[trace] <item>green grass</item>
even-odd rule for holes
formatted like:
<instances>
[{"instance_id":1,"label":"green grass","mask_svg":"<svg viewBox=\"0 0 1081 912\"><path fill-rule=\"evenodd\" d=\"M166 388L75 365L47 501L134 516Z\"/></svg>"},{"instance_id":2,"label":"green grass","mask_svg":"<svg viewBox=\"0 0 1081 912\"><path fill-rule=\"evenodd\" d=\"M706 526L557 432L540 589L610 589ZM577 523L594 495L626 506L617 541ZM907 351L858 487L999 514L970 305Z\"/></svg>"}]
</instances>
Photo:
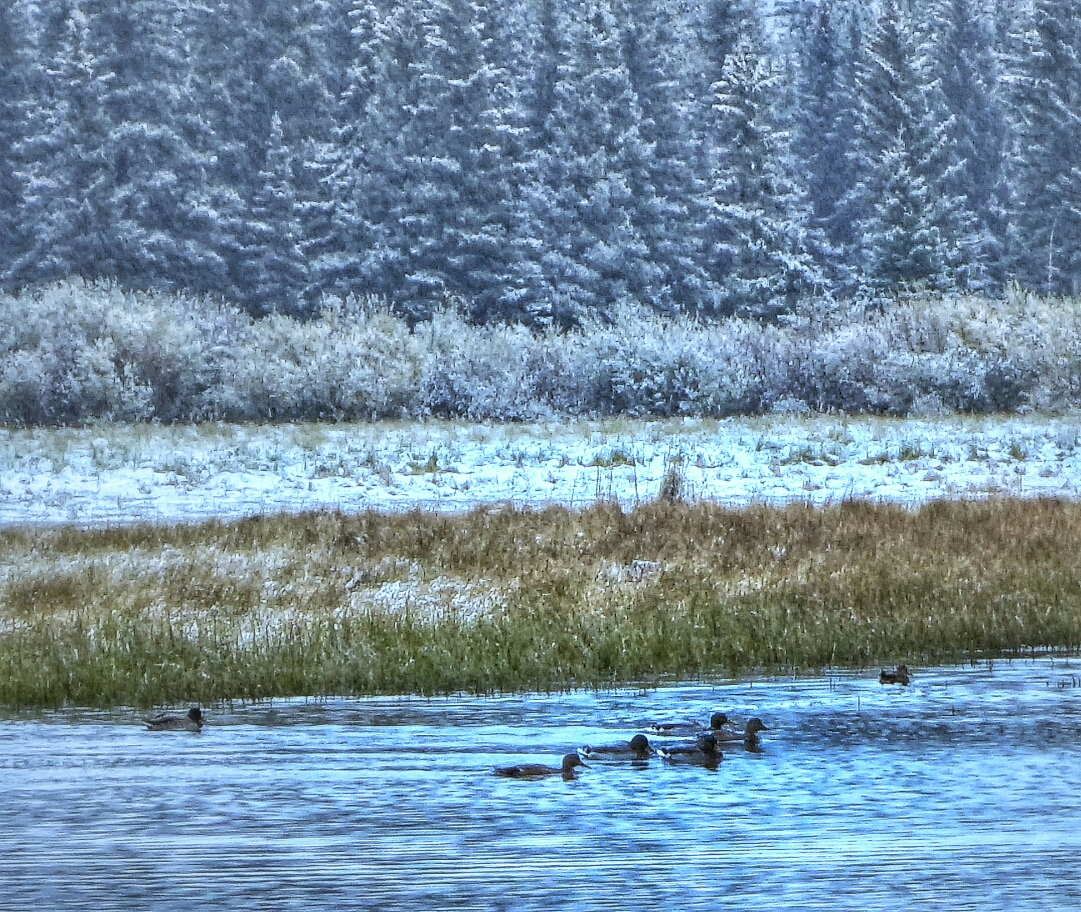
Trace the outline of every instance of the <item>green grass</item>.
<instances>
[{"instance_id":1,"label":"green grass","mask_svg":"<svg viewBox=\"0 0 1081 912\"><path fill-rule=\"evenodd\" d=\"M583 511L484 509L458 515L417 512L402 515L317 513L190 525L0 531L0 669L0 706L150 705L300 695L547 691L760 671L793 672L900 662L917 665L1081 647L1081 504L1050 500L935 503L917 510L863 503L733 509L669 498L626 513L610 502ZM640 576L627 572L635 561L656 561L660 571Z\"/></svg>"}]
</instances>

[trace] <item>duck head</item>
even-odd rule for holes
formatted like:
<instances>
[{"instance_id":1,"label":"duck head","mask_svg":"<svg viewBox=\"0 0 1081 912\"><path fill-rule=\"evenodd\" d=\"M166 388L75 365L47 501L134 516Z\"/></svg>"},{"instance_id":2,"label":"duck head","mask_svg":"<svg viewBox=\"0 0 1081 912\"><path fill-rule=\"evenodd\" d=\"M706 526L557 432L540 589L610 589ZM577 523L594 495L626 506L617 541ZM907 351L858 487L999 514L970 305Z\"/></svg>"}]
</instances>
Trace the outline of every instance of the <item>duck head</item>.
<instances>
[{"instance_id":1,"label":"duck head","mask_svg":"<svg viewBox=\"0 0 1081 912\"><path fill-rule=\"evenodd\" d=\"M759 717L753 717L746 723L746 737L756 737L759 732L769 730Z\"/></svg>"},{"instance_id":2,"label":"duck head","mask_svg":"<svg viewBox=\"0 0 1081 912\"><path fill-rule=\"evenodd\" d=\"M719 754L718 743L715 736L710 733L706 733L698 737L696 744L699 750L708 755L712 755Z\"/></svg>"},{"instance_id":3,"label":"duck head","mask_svg":"<svg viewBox=\"0 0 1081 912\"><path fill-rule=\"evenodd\" d=\"M562 764L562 771L565 775L569 774L573 775L574 769L579 766L585 767L586 765L580 756L576 753L568 753L563 757Z\"/></svg>"}]
</instances>

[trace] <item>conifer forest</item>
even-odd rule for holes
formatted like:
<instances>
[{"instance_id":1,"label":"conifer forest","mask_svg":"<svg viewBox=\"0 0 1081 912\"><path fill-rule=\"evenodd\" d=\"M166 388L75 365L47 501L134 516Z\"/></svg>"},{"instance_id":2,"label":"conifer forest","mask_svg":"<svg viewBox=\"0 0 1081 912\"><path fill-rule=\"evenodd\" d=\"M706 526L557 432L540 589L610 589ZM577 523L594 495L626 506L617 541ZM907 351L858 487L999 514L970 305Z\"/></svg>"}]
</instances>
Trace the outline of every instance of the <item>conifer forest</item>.
<instances>
[{"instance_id":1,"label":"conifer forest","mask_svg":"<svg viewBox=\"0 0 1081 912\"><path fill-rule=\"evenodd\" d=\"M412 324L454 299L471 321L567 327L616 316L628 302L665 314L774 320L808 299L875 301L903 289L1000 297L1011 285L1051 297L1081 292L1081 7L1073 0L584 0L306 0L12 0L0 6L0 285L9 292L68 277L113 281L124 289L200 293L233 303L252 315L315 316L326 297L378 296Z\"/></svg>"}]
</instances>

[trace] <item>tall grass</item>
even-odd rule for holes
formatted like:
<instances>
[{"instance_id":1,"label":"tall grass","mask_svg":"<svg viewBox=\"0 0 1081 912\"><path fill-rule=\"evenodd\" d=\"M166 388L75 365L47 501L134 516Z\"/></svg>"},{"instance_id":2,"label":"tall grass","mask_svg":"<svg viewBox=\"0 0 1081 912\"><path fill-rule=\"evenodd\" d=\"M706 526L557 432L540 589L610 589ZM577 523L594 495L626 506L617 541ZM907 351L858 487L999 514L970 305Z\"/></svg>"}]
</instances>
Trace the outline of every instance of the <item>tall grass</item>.
<instances>
[{"instance_id":1,"label":"tall grass","mask_svg":"<svg viewBox=\"0 0 1081 912\"><path fill-rule=\"evenodd\" d=\"M194 525L5 531L0 538L0 700L6 706L153 704L297 695L485 693L593 687L756 670L796 671L905 661L912 665L1081 647L1081 505L1054 500L935 503L917 510L865 503L732 509L666 498L627 513L607 502L583 511L482 509L464 515L316 513Z\"/></svg>"}]
</instances>

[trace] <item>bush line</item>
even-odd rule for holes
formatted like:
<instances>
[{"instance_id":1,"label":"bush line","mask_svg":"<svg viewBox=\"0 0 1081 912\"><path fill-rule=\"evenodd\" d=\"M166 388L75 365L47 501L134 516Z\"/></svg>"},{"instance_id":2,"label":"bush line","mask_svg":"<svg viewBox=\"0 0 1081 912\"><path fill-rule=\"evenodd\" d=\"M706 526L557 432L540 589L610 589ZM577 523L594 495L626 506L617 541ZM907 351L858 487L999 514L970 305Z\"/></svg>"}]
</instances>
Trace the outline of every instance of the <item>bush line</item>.
<instances>
[{"instance_id":1,"label":"bush line","mask_svg":"<svg viewBox=\"0 0 1081 912\"><path fill-rule=\"evenodd\" d=\"M917 296L842 308L813 301L780 325L733 318L704 323L687 316L665 316L632 303L569 332L469 323L454 304L412 329L381 300L326 300L321 317L304 322L279 314L256 320L226 303L179 295L128 292L103 284L65 282L0 297L0 424L12 427L73 425L102 420L161 422L359 420L441 417L491 421L541 420L557 416L723 417L781 411L843 411L901 416L1033 409L1053 413L1081 405L1081 302L1076 299L1041 299L1016 289L1002 299Z\"/></svg>"}]
</instances>

